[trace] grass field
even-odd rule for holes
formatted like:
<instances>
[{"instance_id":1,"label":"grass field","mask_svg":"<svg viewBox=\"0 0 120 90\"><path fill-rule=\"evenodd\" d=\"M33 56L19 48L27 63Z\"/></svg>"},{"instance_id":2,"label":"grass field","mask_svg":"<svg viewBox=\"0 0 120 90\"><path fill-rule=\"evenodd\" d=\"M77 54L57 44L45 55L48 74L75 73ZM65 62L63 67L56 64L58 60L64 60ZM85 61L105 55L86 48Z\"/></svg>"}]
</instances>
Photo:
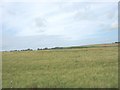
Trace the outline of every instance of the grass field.
<instances>
[{"instance_id":1,"label":"grass field","mask_svg":"<svg viewBox=\"0 0 120 90\"><path fill-rule=\"evenodd\" d=\"M78 48L64 49L52 50L34 51L30 51L10 52L3 52L2 54L3 58L2 62L3 66L2 77L3 81L3 88L10 88L11 86L14 88L37 88L35 87L42 88L101 88L117 88L118 86L118 48L116 45L110 46L104 46L104 45L100 47L84 48ZM12 85L11 83L12 80Z\"/></svg>"}]
</instances>

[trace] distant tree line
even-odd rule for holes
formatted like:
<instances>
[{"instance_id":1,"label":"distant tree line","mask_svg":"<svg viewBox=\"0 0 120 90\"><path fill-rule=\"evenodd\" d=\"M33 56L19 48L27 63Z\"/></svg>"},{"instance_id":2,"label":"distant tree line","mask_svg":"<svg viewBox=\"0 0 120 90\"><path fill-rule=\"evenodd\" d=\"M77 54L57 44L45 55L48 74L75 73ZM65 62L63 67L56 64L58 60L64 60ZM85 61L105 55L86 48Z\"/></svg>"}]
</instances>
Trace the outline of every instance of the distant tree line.
<instances>
[{"instance_id":1,"label":"distant tree line","mask_svg":"<svg viewBox=\"0 0 120 90\"><path fill-rule=\"evenodd\" d=\"M58 47L50 48L44 47L46 48L37 48L37 50L46 50L59 49L63 49L63 47ZM32 49L28 48L28 49L16 50L12 50L9 52L20 51L33 51L35 49Z\"/></svg>"},{"instance_id":2,"label":"distant tree line","mask_svg":"<svg viewBox=\"0 0 120 90\"><path fill-rule=\"evenodd\" d=\"M58 47L50 48L44 47L46 48L37 48L37 50L46 50L59 49L64 49L66 47ZM12 50L9 52L18 51L33 51L33 49L27 48L29 49L17 50ZM119 45L120 42L115 42L113 43L118 43ZM68 48L70 48L69 46Z\"/></svg>"},{"instance_id":3,"label":"distant tree line","mask_svg":"<svg viewBox=\"0 0 120 90\"><path fill-rule=\"evenodd\" d=\"M47 47L42 49L38 48L37 50L46 50L57 49L63 49L63 47L60 47L48 48Z\"/></svg>"},{"instance_id":4,"label":"distant tree line","mask_svg":"<svg viewBox=\"0 0 120 90\"><path fill-rule=\"evenodd\" d=\"M33 51L33 49L28 49L30 48L21 50L22 51Z\"/></svg>"},{"instance_id":5,"label":"distant tree line","mask_svg":"<svg viewBox=\"0 0 120 90\"><path fill-rule=\"evenodd\" d=\"M27 48L29 49L17 50L12 50L9 52L18 51L33 51L33 49Z\"/></svg>"},{"instance_id":6,"label":"distant tree line","mask_svg":"<svg viewBox=\"0 0 120 90\"><path fill-rule=\"evenodd\" d=\"M120 43L120 42L114 42L116 43Z\"/></svg>"}]
</instances>

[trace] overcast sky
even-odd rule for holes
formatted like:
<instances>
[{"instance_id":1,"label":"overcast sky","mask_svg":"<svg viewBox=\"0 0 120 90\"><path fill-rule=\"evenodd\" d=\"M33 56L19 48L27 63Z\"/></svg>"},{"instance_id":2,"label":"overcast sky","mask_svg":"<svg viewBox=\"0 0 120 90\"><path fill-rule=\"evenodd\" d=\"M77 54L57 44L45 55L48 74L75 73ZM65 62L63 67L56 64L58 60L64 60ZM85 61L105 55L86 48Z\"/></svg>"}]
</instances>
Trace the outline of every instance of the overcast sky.
<instances>
[{"instance_id":1,"label":"overcast sky","mask_svg":"<svg viewBox=\"0 0 120 90\"><path fill-rule=\"evenodd\" d=\"M33 3L31 0L27 0L16 2L13 0L11 2L7 0L5 0L1 6L2 6L2 16L0 16L1 22L0 20L0 25L2 33L2 41L3 39L2 46L2 50L24 49L29 48L30 48L34 49L48 47L69 46L74 46L90 44L103 43L108 43L118 41L118 4L117 0L113 2L111 1L113 0L108 0L105 2L97 2L97 0L88 1L84 0L75 0L74 2L70 0L69 2L67 1L51 1L39 2L36 0Z\"/></svg>"}]
</instances>

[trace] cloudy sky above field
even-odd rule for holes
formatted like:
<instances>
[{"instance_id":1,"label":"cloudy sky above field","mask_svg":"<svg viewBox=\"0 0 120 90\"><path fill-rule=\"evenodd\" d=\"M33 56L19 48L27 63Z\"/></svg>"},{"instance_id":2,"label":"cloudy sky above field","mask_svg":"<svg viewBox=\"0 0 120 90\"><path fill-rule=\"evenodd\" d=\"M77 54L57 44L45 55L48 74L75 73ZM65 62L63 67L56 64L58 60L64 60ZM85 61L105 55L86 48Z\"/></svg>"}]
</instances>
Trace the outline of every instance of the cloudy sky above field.
<instances>
[{"instance_id":1,"label":"cloudy sky above field","mask_svg":"<svg viewBox=\"0 0 120 90\"><path fill-rule=\"evenodd\" d=\"M42 2L37 2L37 0L33 2L31 0L28 2L27 0L23 1L15 2L14 0L10 1L5 0L2 5L2 18L1 16L2 21L0 21L0 24L2 24L2 41L3 39L2 48L4 50L20 49L31 48L35 49L37 48L61 46L65 46L82 45L97 43L106 43L113 42L117 41L118 37L117 32L118 34L118 5L117 0L115 2L109 1L111 0L104 2L96 2L96 0L92 1L93 2L88 2L84 0L84 2L80 1L64 1L54 1L52 2L48 1Z\"/></svg>"}]
</instances>

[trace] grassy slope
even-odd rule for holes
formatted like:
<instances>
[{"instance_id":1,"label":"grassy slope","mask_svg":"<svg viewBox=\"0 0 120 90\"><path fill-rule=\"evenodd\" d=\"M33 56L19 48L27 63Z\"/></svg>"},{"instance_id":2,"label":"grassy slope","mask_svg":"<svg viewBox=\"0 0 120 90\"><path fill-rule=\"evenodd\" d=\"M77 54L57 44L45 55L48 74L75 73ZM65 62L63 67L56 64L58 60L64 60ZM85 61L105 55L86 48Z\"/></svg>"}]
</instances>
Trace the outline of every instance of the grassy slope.
<instances>
[{"instance_id":1,"label":"grassy slope","mask_svg":"<svg viewBox=\"0 0 120 90\"><path fill-rule=\"evenodd\" d=\"M13 87L21 88L22 87L71 87L79 87L83 88L88 87L88 88L93 87L118 87L118 54L117 49L119 49L116 46L112 47L102 47L96 48L98 47L88 48L69 49L55 50L33 51L23 52L3 52L3 87L11 87L10 82L12 79L13 83Z\"/></svg>"}]
</instances>

